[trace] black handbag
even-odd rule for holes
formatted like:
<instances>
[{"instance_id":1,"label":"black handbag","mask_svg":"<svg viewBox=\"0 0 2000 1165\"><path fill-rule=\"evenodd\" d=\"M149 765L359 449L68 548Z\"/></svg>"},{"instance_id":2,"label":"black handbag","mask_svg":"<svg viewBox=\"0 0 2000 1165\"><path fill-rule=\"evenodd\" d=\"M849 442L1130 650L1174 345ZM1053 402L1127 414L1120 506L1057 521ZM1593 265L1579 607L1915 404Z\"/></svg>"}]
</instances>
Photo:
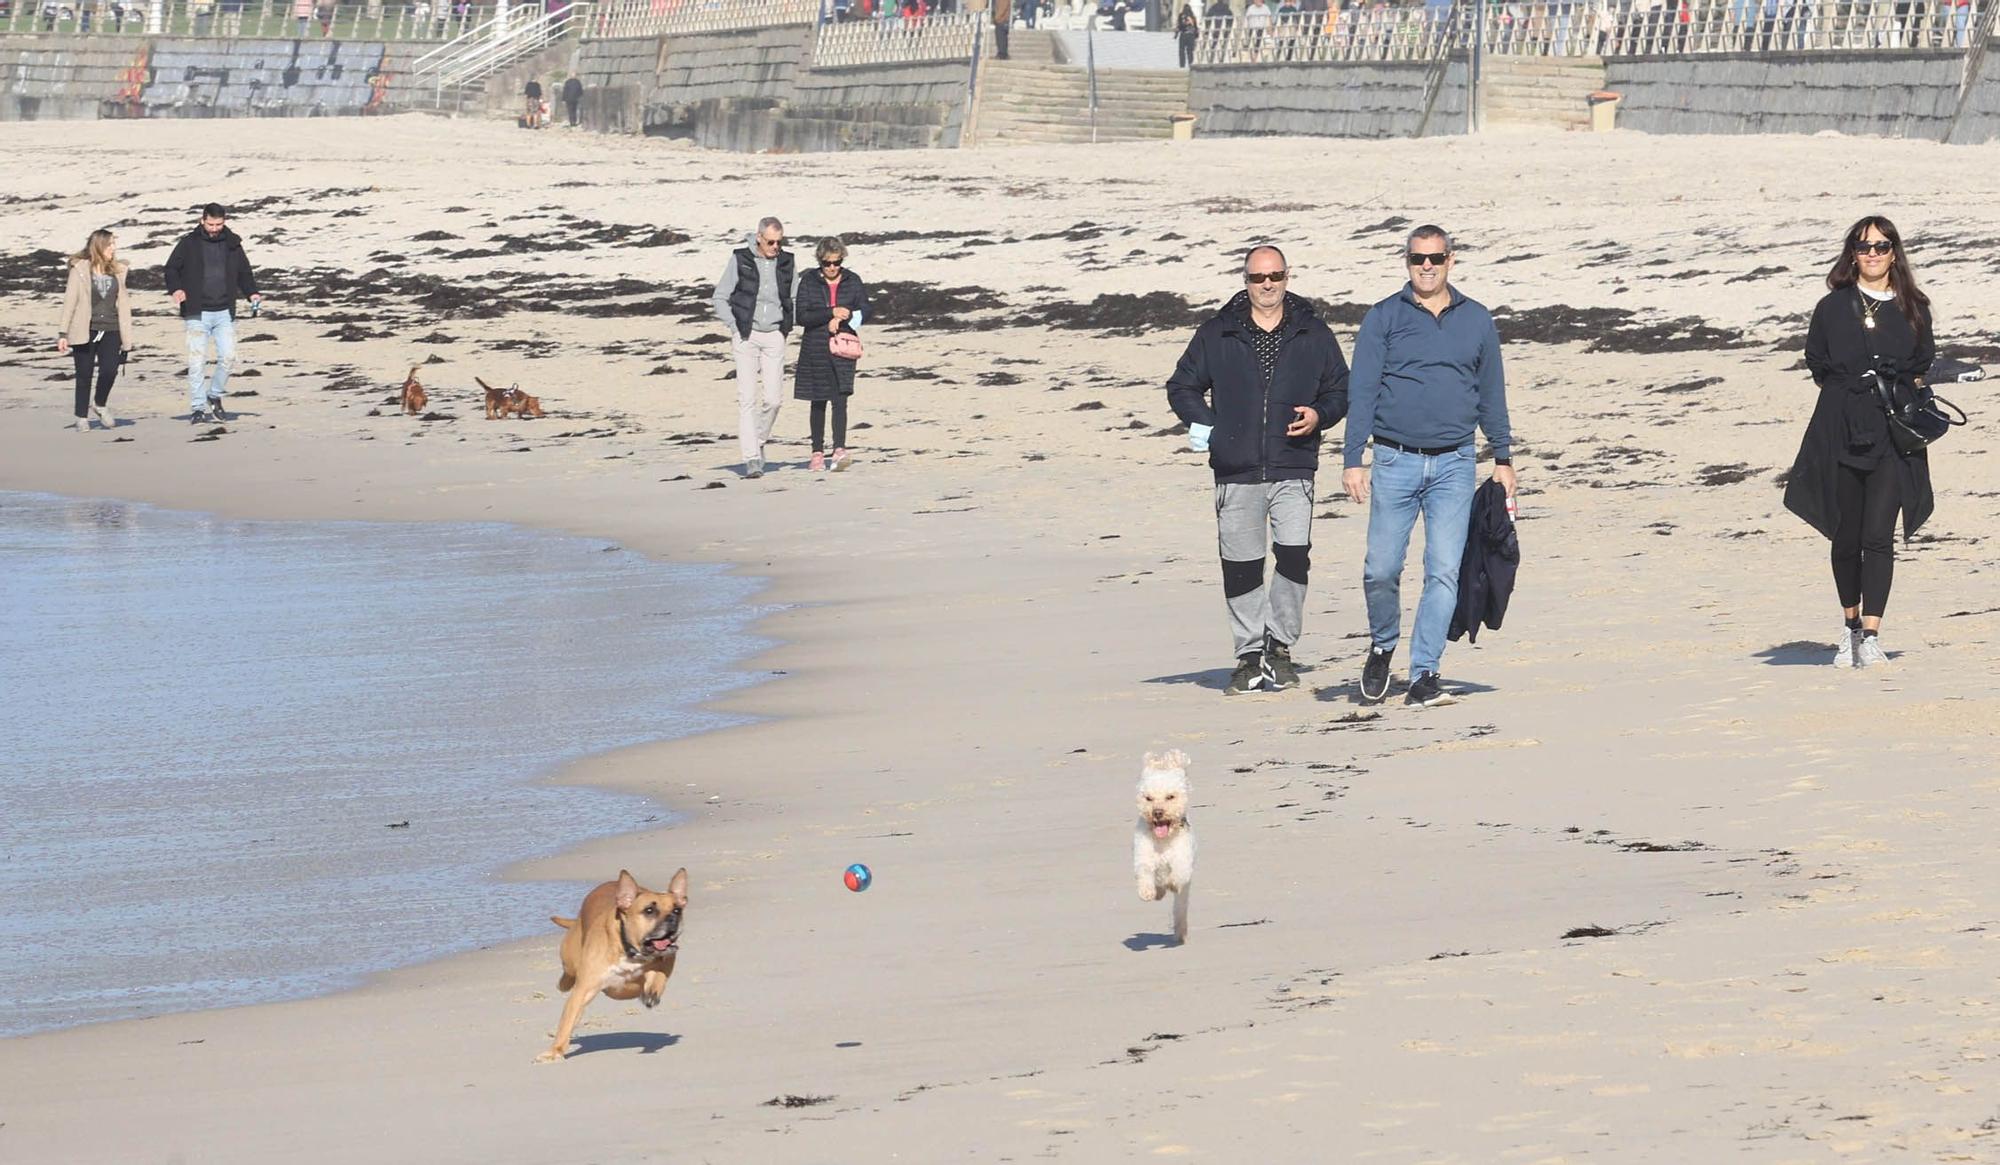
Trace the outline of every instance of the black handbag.
<instances>
[{"instance_id":1,"label":"black handbag","mask_svg":"<svg viewBox=\"0 0 2000 1165\"><path fill-rule=\"evenodd\" d=\"M1928 385L1894 376L1885 376L1871 368L1860 376L1883 409L1892 443L1900 455L1908 456L1924 451L1953 428L1967 424L1968 416L1950 401L1935 395ZM1865 319L1858 286L1855 292L1854 307L1857 317L1864 317L1863 343L1872 361L1880 363L1881 359L1872 342L1872 321ZM1957 414L1954 421L1945 409Z\"/></svg>"},{"instance_id":2,"label":"black handbag","mask_svg":"<svg viewBox=\"0 0 2000 1165\"><path fill-rule=\"evenodd\" d=\"M1947 434L1951 428L1968 424L1968 416L1949 400L1937 396L1927 385L1910 382L1894 382L1871 372L1863 374L1873 385L1878 400L1884 409L1892 442L1900 454L1907 456L1923 451ZM1958 416L1953 419L1946 409Z\"/></svg>"}]
</instances>

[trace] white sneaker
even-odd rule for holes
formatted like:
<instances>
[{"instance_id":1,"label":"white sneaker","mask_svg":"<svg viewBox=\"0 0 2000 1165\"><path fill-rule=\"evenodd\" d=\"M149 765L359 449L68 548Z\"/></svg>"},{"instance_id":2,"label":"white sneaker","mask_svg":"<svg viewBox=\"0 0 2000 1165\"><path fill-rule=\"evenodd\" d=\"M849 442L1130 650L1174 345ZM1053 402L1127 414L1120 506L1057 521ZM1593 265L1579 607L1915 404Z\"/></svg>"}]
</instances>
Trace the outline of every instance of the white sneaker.
<instances>
[{"instance_id":1,"label":"white sneaker","mask_svg":"<svg viewBox=\"0 0 2000 1165\"><path fill-rule=\"evenodd\" d=\"M116 423L114 413L106 406L99 405L92 408L96 421L107 429L115 428Z\"/></svg>"},{"instance_id":2,"label":"white sneaker","mask_svg":"<svg viewBox=\"0 0 2000 1165\"><path fill-rule=\"evenodd\" d=\"M1861 635L1854 650L1854 667L1869 667L1889 664L1889 659L1880 644L1879 635Z\"/></svg>"},{"instance_id":3,"label":"white sneaker","mask_svg":"<svg viewBox=\"0 0 2000 1165\"><path fill-rule=\"evenodd\" d=\"M77 432L86 432L90 431L91 425L88 415L74 418L74 427Z\"/></svg>"},{"instance_id":4,"label":"white sneaker","mask_svg":"<svg viewBox=\"0 0 2000 1165\"><path fill-rule=\"evenodd\" d=\"M1835 668L1851 668L1855 666L1854 647L1858 634L1851 628L1843 626L1837 645L1836 655L1833 662Z\"/></svg>"}]
</instances>

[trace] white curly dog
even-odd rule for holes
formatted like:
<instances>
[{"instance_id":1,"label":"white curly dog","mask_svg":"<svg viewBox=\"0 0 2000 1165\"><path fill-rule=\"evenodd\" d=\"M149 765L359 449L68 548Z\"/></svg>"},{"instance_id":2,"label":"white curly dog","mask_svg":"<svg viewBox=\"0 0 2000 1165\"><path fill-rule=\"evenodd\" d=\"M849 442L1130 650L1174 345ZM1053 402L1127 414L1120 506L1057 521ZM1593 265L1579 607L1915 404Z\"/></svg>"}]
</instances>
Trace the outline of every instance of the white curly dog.
<instances>
[{"instance_id":1,"label":"white curly dog","mask_svg":"<svg viewBox=\"0 0 2000 1165\"><path fill-rule=\"evenodd\" d=\"M1189 786L1186 771L1190 759L1180 749L1147 754L1137 790L1138 813L1133 842L1134 867L1139 898L1155 902L1170 892L1174 895L1173 916L1175 943L1186 942L1189 901L1196 849L1195 838L1187 817Z\"/></svg>"}]
</instances>

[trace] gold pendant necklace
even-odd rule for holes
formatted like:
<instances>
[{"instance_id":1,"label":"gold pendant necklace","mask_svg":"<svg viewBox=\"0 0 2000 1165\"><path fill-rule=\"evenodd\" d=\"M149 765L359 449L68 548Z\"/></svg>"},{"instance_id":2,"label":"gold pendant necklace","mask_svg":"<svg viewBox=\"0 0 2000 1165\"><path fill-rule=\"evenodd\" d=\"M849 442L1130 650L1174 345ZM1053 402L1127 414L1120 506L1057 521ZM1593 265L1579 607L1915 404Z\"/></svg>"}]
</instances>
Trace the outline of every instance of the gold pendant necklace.
<instances>
[{"instance_id":1,"label":"gold pendant necklace","mask_svg":"<svg viewBox=\"0 0 2000 1165\"><path fill-rule=\"evenodd\" d=\"M1876 314L1879 309L1881 301L1875 299L1864 292L1863 297L1864 317L1863 322L1866 329L1872 330L1877 327Z\"/></svg>"}]
</instances>

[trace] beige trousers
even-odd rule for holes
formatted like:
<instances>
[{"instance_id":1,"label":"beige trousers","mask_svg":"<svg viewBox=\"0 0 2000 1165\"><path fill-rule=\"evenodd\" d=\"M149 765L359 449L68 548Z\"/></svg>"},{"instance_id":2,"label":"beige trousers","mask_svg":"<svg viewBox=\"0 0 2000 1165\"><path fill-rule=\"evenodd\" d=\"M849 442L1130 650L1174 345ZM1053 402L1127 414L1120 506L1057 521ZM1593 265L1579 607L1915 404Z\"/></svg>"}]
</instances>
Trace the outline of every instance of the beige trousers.
<instances>
[{"instance_id":1,"label":"beige trousers","mask_svg":"<svg viewBox=\"0 0 2000 1165\"><path fill-rule=\"evenodd\" d=\"M783 334L775 331L753 331L748 340L731 336L737 368L737 387L739 402L739 438L743 459L761 458L764 445L770 440L782 402L782 382L786 342Z\"/></svg>"}]
</instances>

